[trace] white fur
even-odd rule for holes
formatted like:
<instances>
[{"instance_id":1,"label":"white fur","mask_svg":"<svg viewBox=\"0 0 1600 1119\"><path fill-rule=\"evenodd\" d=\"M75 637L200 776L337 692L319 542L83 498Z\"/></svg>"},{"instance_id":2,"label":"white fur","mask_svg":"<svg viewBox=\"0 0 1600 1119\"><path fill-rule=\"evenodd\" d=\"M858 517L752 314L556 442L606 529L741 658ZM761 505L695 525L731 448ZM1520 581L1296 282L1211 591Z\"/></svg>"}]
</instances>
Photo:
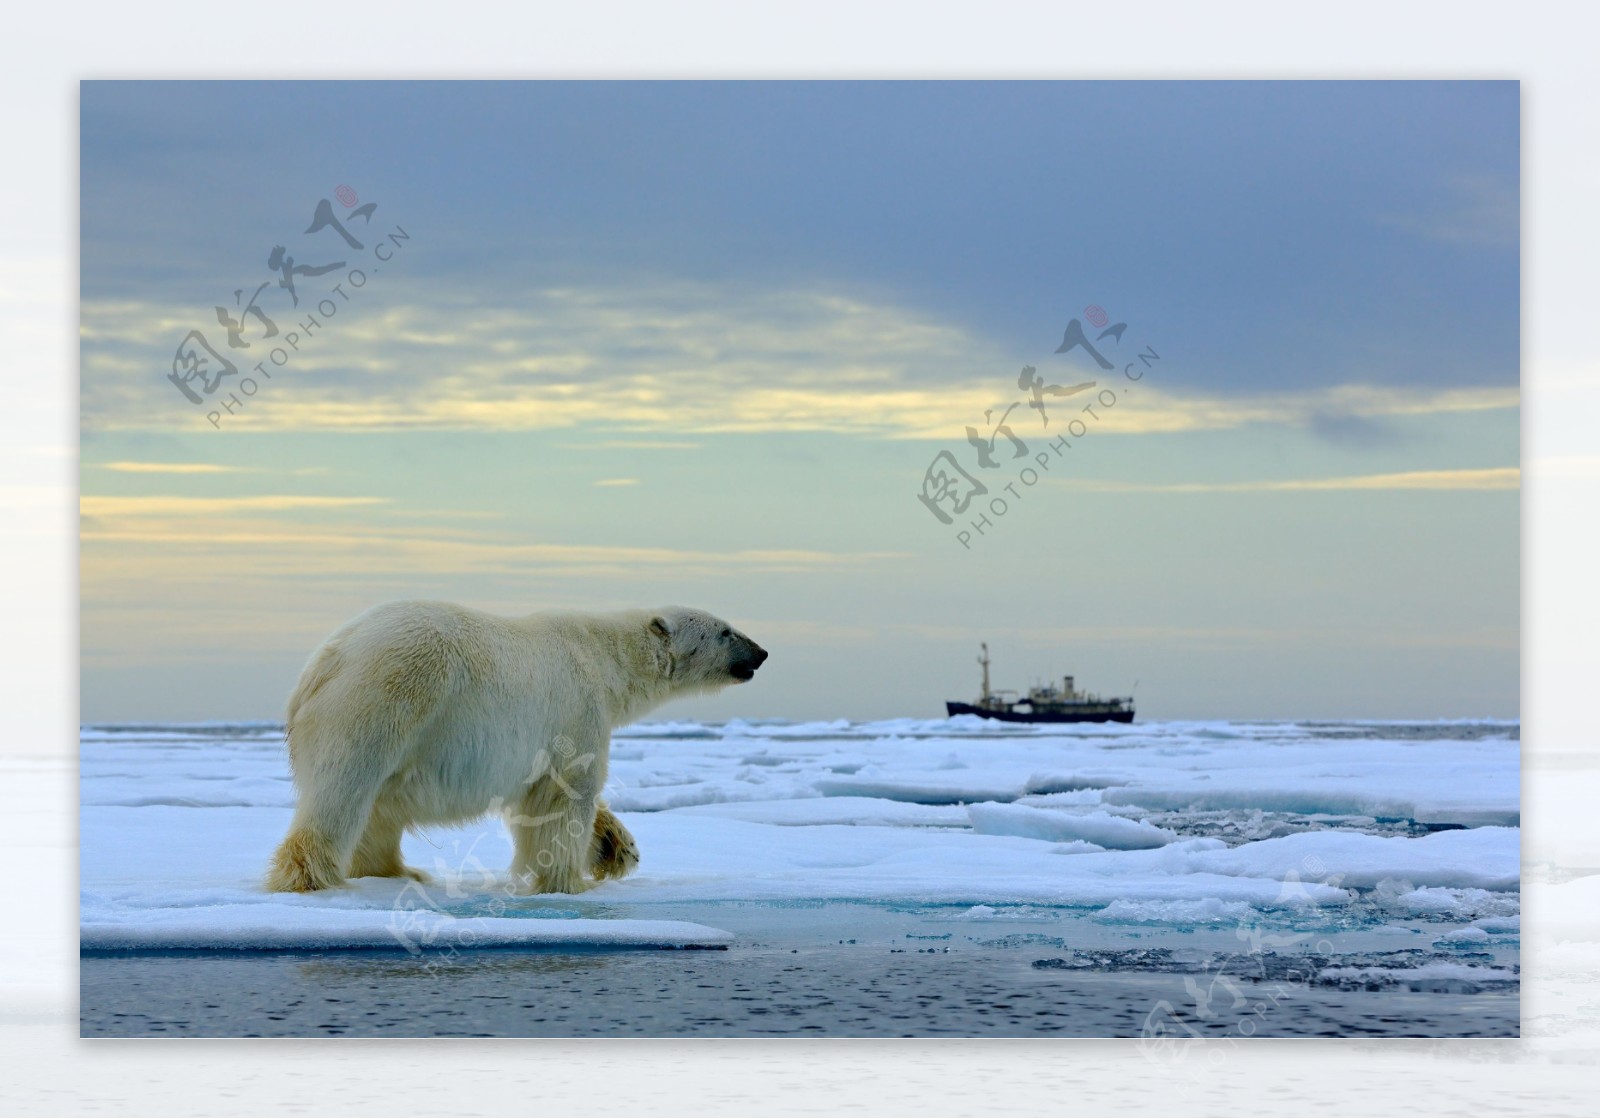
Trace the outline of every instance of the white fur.
<instances>
[{"instance_id":1,"label":"white fur","mask_svg":"<svg viewBox=\"0 0 1600 1119\"><path fill-rule=\"evenodd\" d=\"M512 877L520 892L578 892L591 886L583 874L620 878L638 861L632 838L598 798L607 774L610 732L679 694L714 690L748 677L767 655L755 643L708 613L681 608L601 614L538 614L511 619L440 602L404 601L377 606L342 626L312 655L288 704L288 745L299 799L290 832L274 857L267 884L273 890L317 890L341 884L347 875L424 876L401 863L398 843L404 830L416 825L461 823L500 810L515 841Z\"/></svg>"}]
</instances>

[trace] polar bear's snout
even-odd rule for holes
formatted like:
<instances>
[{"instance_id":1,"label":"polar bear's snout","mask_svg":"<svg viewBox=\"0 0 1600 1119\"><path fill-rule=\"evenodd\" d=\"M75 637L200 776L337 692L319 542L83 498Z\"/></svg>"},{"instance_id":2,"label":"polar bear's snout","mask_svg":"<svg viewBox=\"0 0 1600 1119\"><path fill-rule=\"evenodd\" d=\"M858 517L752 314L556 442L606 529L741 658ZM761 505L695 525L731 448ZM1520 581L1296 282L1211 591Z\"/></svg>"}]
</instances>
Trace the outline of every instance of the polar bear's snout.
<instances>
[{"instance_id":1,"label":"polar bear's snout","mask_svg":"<svg viewBox=\"0 0 1600 1119\"><path fill-rule=\"evenodd\" d=\"M657 612L650 622L650 631L667 646L671 661L670 678L691 690L717 690L730 684L748 682L769 655L759 644L718 617L699 610L680 607L667 607Z\"/></svg>"},{"instance_id":2,"label":"polar bear's snout","mask_svg":"<svg viewBox=\"0 0 1600 1119\"><path fill-rule=\"evenodd\" d=\"M730 674L743 683L752 679L756 671L769 656L768 652L753 642L745 638L744 643L747 648L742 656L730 665Z\"/></svg>"}]
</instances>

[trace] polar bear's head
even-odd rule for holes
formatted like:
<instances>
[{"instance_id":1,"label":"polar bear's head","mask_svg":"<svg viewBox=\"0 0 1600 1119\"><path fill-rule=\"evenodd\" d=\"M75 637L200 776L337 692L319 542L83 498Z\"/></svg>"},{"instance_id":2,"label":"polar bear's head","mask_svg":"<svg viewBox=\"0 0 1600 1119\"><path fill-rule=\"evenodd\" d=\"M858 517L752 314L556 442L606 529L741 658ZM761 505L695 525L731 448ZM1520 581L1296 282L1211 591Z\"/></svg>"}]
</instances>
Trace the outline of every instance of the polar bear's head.
<instances>
[{"instance_id":1,"label":"polar bear's head","mask_svg":"<svg viewBox=\"0 0 1600 1119\"><path fill-rule=\"evenodd\" d=\"M667 607L655 612L650 622L651 633L663 643L670 658L670 676L674 685L681 689L712 690L731 684L749 681L769 655L758 644L720 619L704 611L679 607Z\"/></svg>"}]
</instances>

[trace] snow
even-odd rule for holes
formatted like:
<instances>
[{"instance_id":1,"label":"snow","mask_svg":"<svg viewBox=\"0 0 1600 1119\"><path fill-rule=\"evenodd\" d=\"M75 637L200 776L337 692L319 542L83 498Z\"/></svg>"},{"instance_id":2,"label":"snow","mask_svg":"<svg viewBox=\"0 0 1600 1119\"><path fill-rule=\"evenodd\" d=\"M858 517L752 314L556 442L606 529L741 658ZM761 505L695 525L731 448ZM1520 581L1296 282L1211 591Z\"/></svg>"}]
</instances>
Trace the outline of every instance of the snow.
<instances>
[{"instance_id":1,"label":"snow","mask_svg":"<svg viewBox=\"0 0 1600 1119\"><path fill-rule=\"evenodd\" d=\"M1401 893L1390 903L1393 908L1411 913L1463 920L1483 914L1492 917L1518 913L1519 907L1515 897L1485 889L1436 886L1418 888Z\"/></svg>"},{"instance_id":2,"label":"snow","mask_svg":"<svg viewBox=\"0 0 1600 1119\"><path fill-rule=\"evenodd\" d=\"M409 948L563 947L719 947L731 942L732 934L689 922L654 920L519 919L488 917L463 918L425 908L413 910L344 910L268 904L230 904L191 909L152 910L133 916L119 910L84 907L79 944L83 950L121 950L229 949L248 950Z\"/></svg>"},{"instance_id":3,"label":"snow","mask_svg":"<svg viewBox=\"0 0 1600 1119\"><path fill-rule=\"evenodd\" d=\"M1144 822L1110 815L1103 811L1084 813L1043 809L1021 805L985 803L968 806L967 813L973 830L982 834L1018 836L1056 841L1077 840L1108 849L1139 849L1163 846L1180 838L1176 833Z\"/></svg>"},{"instance_id":4,"label":"snow","mask_svg":"<svg viewBox=\"0 0 1600 1119\"><path fill-rule=\"evenodd\" d=\"M366 879L341 890L306 897L265 894L259 880L294 802L279 726L259 723L83 728L81 753L82 941L86 949L395 947L464 944L658 947L727 944L730 934L692 922L660 919L664 908L690 903L874 903L955 906L972 921L1074 909L1107 925L1184 927L1254 921L1259 914L1376 913L1375 922L1426 922L1442 944L1466 948L1481 934L1503 944L1520 909L1517 725L1465 723L1418 728L1387 724L1179 723L1062 727L1013 726L966 717L932 720L640 724L617 733L606 797L638 839L643 859L635 875L576 897L509 898L500 885L511 845L495 819L406 836L406 861L433 874L433 885ZM1600 902L1588 885L1570 890L1574 913L1593 914Z\"/></svg>"},{"instance_id":5,"label":"snow","mask_svg":"<svg viewBox=\"0 0 1600 1119\"><path fill-rule=\"evenodd\" d=\"M1515 890L1520 876L1520 836L1517 828L1486 827L1435 833L1420 838L1382 837L1354 832L1321 831L1300 833L1195 856L1195 868L1218 872L1289 880L1290 876L1332 881L1346 887L1375 887L1387 880L1403 879L1426 887L1464 887L1489 891Z\"/></svg>"},{"instance_id":6,"label":"snow","mask_svg":"<svg viewBox=\"0 0 1600 1119\"><path fill-rule=\"evenodd\" d=\"M1446 932L1437 937L1434 943L1438 945L1466 947L1473 947L1487 944L1490 940L1490 934L1482 928L1467 926Z\"/></svg>"},{"instance_id":7,"label":"snow","mask_svg":"<svg viewBox=\"0 0 1600 1119\"><path fill-rule=\"evenodd\" d=\"M1010 801L1020 795L1015 785L1005 780L987 782L969 776L949 778L942 774L917 781L887 778L880 779L865 775L818 779L813 785L822 795L873 798L927 805L956 805L979 801Z\"/></svg>"},{"instance_id":8,"label":"snow","mask_svg":"<svg viewBox=\"0 0 1600 1119\"><path fill-rule=\"evenodd\" d=\"M889 827L967 827L969 810L956 805L936 806L864 797L829 797L770 801L724 802L684 808L679 814L712 817L786 826L812 826L824 824Z\"/></svg>"},{"instance_id":9,"label":"snow","mask_svg":"<svg viewBox=\"0 0 1600 1119\"><path fill-rule=\"evenodd\" d=\"M729 943L729 933L695 923L644 919L606 920L543 917L529 900L483 895L480 904L462 904L471 885L483 885L483 876L469 873L478 864L472 859L437 860L433 868L443 872L434 885L379 879L358 880L351 888L315 896L268 894L258 884L265 858L287 823L288 813L267 808L207 810L161 805L84 808L80 945L85 950L391 948L498 946L711 947ZM195 826L198 812L203 819L226 813L227 843ZM159 872L150 866L153 852L162 852ZM498 906L520 914L501 917Z\"/></svg>"},{"instance_id":10,"label":"snow","mask_svg":"<svg viewBox=\"0 0 1600 1119\"><path fill-rule=\"evenodd\" d=\"M1225 902L1215 898L1206 898L1164 902L1138 901L1123 899L1114 902L1094 915L1097 920L1110 923L1176 925L1181 926L1211 923L1249 923L1259 915L1253 907L1241 902Z\"/></svg>"}]
</instances>

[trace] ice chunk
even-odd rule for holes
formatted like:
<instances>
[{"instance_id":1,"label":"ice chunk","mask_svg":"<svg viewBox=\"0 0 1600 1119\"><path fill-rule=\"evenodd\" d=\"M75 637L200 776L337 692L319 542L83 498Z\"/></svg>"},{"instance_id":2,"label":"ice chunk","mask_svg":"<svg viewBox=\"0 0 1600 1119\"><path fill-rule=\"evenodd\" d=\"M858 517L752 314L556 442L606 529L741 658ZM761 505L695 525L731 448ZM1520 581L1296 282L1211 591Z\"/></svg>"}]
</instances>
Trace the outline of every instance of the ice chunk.
<instances>
[{"instance_id":1,"label":"ice chunk","mask_svg":"<svg viewBox=\"0 0 1600 1119\"><path fill-rule=\"evenodd\" d=\"M1423 887L1400 893L1388 903L1391 907L1418 914L1463 920L1480 915L1503 916L1518 913L1521 901L1516 895L1476 888Z\"/></svg>"},{"instance_id":2,"label":"ice chunk","mask_svg":"<svg viewBox=\"0 0 1600 1119\"><path fill-rule=\"evenodd\" d=\"M1466 926L1445 932L1436 937L1434 943L1439 946L1450 947L1471 947L1486 944L1490 939L1489 933L1478 927Z\"/></svg>"},{"instance_id":3,"label":"ice chunk","mask_svg":"<svg viewBox=\"0 0 1600 1119\"><path fill-rule=\"evenodd\" d=\"M983 905L976 905L961 914L962 918L970 920L1047 920L1060 918L1061 910L1025 905L997 906Z\"/></svg>"},{"instance_id":4,"label":"ice chunk","mask_svg":"<svg viewBox=\"0 0 1600 1119\"><path fill-rule=\"evenodd\" d=\"M433 910L393 911L323 908L302 905L261 903L147 911L142 913L106 911L82 919L80 941L81 950L207 950L395 949L416 952L431 949L519 946L540 947L674 948L726 946L733 940L732 933L689 922L654 920L542 919L489 917L461 918Z\"/></svg>"},{"instance_id":5,"label":"ice chunk","mask_svg":"<svg viewBox=\"0 0 1600 1119\"><path fill-rule=\"evenodd\" d=\"M1073 855L1104 852L1108 849L1100 845L1082 840L1073 840L1056 846L1051 849L1053 854Z\"/></svg>"},{"instance_id":6,"label":"ice chunk","mask_svg":"<svg viewBox=\"0 0 1600 1119\"><path fill-rule=\"evenodd\" d=\"M1243 923L1259 918L1259 913L1251 906L1241 901L1226 901L1216 898L1202 898L1159 902L1119 899L1095 914L1095 920L1111 923L1182 925L1214 923Z\"/></svg>"},{"instance_id":7,"label":"ice chunk","mask_svg":"<svg viewBox=\"0 0 1600 1119\"><path fill-rule=\"evenodd\" d=\"M980 803L967 806L967 812L972 828L982 834L1015 836L1054 841L1081 840L1106 848L1127 850L1160 847L1179 838L1177 834L1144 822L1111 815L1103 811L1084 813L1036 808L1013 804Z\"/></svg>"},{"instance_id":8,"label":"ice chunk","mask_svg":"<svg viewBox=\"0 0 1600 1119\"><path fill-rule=\"evenodd\" d=\"M1033 807L1050 808L1100 805L1102 801L1102 790L1095 788L1082 789L1039 794L1031 794L1018 798L1017 803Z\"/></svg>"},{"instance_id":9,"label":"ice chunk","mask_svg":"<svg viewBox=\"0 0 1600 1119\"><path fill-rule=\"evenodd\" d=\"M1330 830L1307 832L1250 843L1225 851L1195 855L1196 869L1289 880L1335 881L1342 887L1375 887L1385 879L1403 879L1422 886L1461 887L1503 892L1517 887L1520 871L1519 830L1496 827L1439 832L1421 838L1385 837Z\"/></svg>"}]
</instances>

